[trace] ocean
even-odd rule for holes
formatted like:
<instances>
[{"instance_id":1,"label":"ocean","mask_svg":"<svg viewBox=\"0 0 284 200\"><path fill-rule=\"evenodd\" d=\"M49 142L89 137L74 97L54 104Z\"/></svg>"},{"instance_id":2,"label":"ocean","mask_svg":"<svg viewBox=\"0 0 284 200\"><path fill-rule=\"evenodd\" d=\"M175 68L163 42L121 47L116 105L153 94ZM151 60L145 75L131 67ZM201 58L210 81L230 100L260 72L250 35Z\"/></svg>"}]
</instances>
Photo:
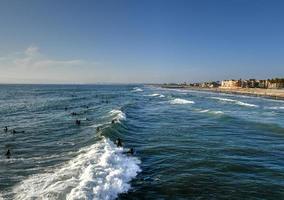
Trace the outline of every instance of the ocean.
<instances>
[{"instance_id":1,"label":"ocean","mask_svg":"<svg viewBox=\"0 0 284 200\"><path fill-rule=\"evenodd\" d=\"M47 199L164 199L284 199L284 101L256 97L186 90L174 90L158 88L146 85L0 85L0 199L10 200ZM117 147L115 143L117 138L121 138L123 147ZM130 148L134 148L134 155L127 153ZM8 149L11 153L9 160L5 155ZM75 124L76 119L81 121L80 125ZM3 130L6 125L9 131Z\"/></svg>"}]
</instances>

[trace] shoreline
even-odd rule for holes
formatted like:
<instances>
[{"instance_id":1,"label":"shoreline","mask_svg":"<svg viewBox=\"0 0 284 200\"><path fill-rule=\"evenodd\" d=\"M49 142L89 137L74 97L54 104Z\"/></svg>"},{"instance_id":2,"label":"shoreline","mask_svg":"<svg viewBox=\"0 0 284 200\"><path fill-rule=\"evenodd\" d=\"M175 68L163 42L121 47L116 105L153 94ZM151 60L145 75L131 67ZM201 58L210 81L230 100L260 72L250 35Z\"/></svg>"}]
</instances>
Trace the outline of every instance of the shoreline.
<instances>
[{"instance_id":1,"label":"shoreline","mask_svg":"<svg viewBox=\"0 0 284 200\"><path fill-rule=\"evenodd\" d=\"M233 94L240 95L245 95L249 96L262 97L272 99L280 100L284 100L284 89L272 89L252 88L207 88L193 87L187 86L169 85L157 84L153 84L152 86L170 89L177 89L188 90L205 91L219 93Z\"/></svg>"}]
</instances>

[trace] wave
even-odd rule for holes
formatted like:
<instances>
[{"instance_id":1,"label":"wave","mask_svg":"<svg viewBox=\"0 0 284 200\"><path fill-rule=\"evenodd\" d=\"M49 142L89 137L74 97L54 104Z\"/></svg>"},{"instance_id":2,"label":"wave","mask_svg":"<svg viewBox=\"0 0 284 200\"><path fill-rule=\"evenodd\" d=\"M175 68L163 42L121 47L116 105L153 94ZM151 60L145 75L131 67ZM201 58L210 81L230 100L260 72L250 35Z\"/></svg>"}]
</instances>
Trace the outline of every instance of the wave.
<instances>
[{"instance_id":1,"label":"wave","mask_svg":"<svg viewBox=\"0 0 284 200\"><path fill-rule=\"evenodd\" d=\"M192 101L179 98L177 98L170 101L171 104L193 104L196 102Z\"/></svg>"},{"instance_id":2,"label":"wave","mask_svg":"<svg viewBox=\"0 0 284 200\"><path fill-rule=\"evenodd\" d=\"M0 200L4 200L4 197L3 199L1 192L0 194Z\"/></svg>"},{"instance_id":3,"label":"wave","mask_svg":"<svg viewBox=\"0 0 284 200\"><path fill-rule=\"evenodd\" d=\"M127 192L131 187L129 183L141 170L139 166L140 162L137 158L123 154L123 148L118 148L109 139L103 138L101 141L91 146L84 148L79 151L79 155L62 166L51 172L47 172L42 174L34 175L23 181L12 189L15 195L14 199L22 199L22 200L38 198L49 199L66 199L70 200L77 199L115 199L121 193Z\"/></svg>"},{"instance_id":4,"label":"wave","mask_svg":"<svg viewBox=\"0 0 284 200\"><path fill-rule=\"evenodd\" d=\"M198 112L203 113L217 114L224 114L224 112L222 111L212 111L208 109L206 110L201 110Z\"/></svg>"},{"instance_id":5,"label":"wave","mask_svg":"<svg viewBox=\"0 0 284 200\"><path fill-rule=\"evenodd\" d=\"M134 87L132 91L135 92L140 92L144 91L140 88L136 87L135 88Z\"/></svg>"},{"instance_id":6,"label":"wave","mask_svg":"<svg viewBox=\"0 0 284 200\"><path fill-rule=\"evenodd\" d=\"M110 122L106 123L103 123L105 124L101 123L94 124L90 126L88 127L91 127L95 128L100 127L106 125L106 124L110 124Z\"/></svg>"},{"instance_id":7,"label":"wave","mask_svg":"<svg viewBox=\"0 0 284 200\"><path fill-rule=\"evenodd\" d=\"M116 109L112 110L108 113L111 113L109 114L115 117L113 119L119 122L121 122L121 120L126 120L126 117L125 112L124 114L121 110L117 110Z\"/></svg>"},{"instance_id":8,"label":"wave","mask_svg":"<svg viewBox=\"0 0 284 200\"><path fill-rule=\"evenodd\" d=\"M238 105L250 107L259 107L258 105L246 103L244 102L232 99L225 98L215 97L209 97L212 99L216 99L221 101L230 102L234 103Z\"/></svg>"},{"instance_id":9,"label":"wave","mask_svg":"<svg viewBox=\"0 0 284 200\"><path fill-rule=\"evenodd\" d=\"M264 108L275 110L280 110L284 109L284 106L274 106L272 107L266 107Z\"/></svg>"},{"instance_id":10,"label":"wave","mask_svg":"<svg viewBox=\"0 0 284 200\"><path fill-rule=\"evenodd\" d=\"M155 93L154 94L146 95L145 96L153 97L157 97L157 96L162 98L165 97L164 95Z\"/></svg>"},{"instance_id":11,"label":"wave","mask_svg":"<svg viewBox=\"0 0 284 200\"><path fill-rule=\"evenodd\" d=\"M153 93L155 94L144 95L146 96L155 97L155 96L159 96L161 94Z\"/></svg>"}]
</instances>

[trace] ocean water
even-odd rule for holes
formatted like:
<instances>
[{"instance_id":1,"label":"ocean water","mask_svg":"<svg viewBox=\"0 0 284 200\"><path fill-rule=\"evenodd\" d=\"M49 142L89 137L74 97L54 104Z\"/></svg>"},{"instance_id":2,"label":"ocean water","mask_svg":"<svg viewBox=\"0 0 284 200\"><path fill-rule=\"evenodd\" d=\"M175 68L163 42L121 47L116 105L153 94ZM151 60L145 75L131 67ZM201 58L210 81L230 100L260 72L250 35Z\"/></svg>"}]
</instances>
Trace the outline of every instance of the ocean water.
<instances>
[{"instance_id":1,"label":"ocean water","mask_svg":"<svg viewBox=\"0 0 284 200\"><path fill-rule=\"evenodd\" d=\"M284 101L253 97L204 92L162 89L144 85L0 85L0 157L0 199L152 199L284 199ZM114 143L117 138L122 138L123 148L117 147ZM125 152L134 147L135 155L129 155ZM11 152L11 158L7 159L5 155L8 148ZM74 123L77 119L82 121L80 127ZM6 125L10 130L6 133L3 129ZM70 115L75 111L78 115ZM12 128L18 132L12 133Z\"/></svg>"}]
</instances>

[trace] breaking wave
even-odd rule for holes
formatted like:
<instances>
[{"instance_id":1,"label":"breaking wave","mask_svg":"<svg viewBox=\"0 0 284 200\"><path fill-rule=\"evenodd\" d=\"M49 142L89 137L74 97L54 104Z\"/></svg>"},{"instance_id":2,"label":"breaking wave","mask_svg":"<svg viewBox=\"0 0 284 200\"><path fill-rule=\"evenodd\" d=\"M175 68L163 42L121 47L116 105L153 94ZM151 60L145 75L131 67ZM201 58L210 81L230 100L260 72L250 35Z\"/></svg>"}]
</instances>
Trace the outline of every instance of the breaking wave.
<instances>
[{"instance_id":1,"label":"breaking wave","mask_svg":"<svg viewBox=\"0 0 284 200\"><path fill-rule=\"evenodd\" d=\"M277 110L281 109L280 110L284 109L284 106L276 106L272 107L265 107L268 109Z\"/></svg>"},{"instance_id":2,"label":"breaking wave","mask_svg":"<svg viewBox=\"0 0 284 200\"><path fill-rule=\"evenodd\" d=\"M171 104L193 104L196 102L192 101L179 98L177 98L170 101Z\"/></svg>"},{"instance_id":3,"label":"breaking wave","mask_svg":"<svg viewBox=\"0 0 284 200\"><path fill-rule=\"evenodd\" d=\"M45 199L66 199L70 200L77 199L106 199L108 200L117 198L118 194L127 192L131 187L129 183L141 170L139 166L140 162L137 158L123 154L123 148L118 148L108 139L104 138L96 144L84 148L79 151L79 155L62 166L49 172L32 176L15 186L13 192L15 195L14 199L19 199L23 200L40 198Z\"/></svg>"},{"instance_id":4,"label":"breaking wave","mask_svg":"<svg viewBox=\"0 0 284 200\"><path fill-rule=\"evenodd\" d=\"M160 98L166 97L164 95L155 93L154 94L146 95L144 96L155 97L162 97Z\"/></svg>"},{"instance_id":5,"label":"breaking wave","mask_svg":"<svg viewBox=\"0 0 284 200\"><path fill-rule=\"evenodd\" d=\"M224 112L222 111L214 111L207 109L205 110L201 110L198 112L203 113L217 114L224 114Z\"/></svg>"},{"instance_id":6,"label":"breaking wave","mask_svg":"<svg viewBox=\"0 0 284 200\"><path fill-rule=\"evenodd\" d=\"M211 99L216 99L221 101L230 102L234 103L238 105L250 107L259 107L258 105L246 103L244 102L232 99L225 98L215 97L211 97Z\"/></svg>"},{"instance_id":7,"label":"breaking wave","mask_svg":"<svg viewBox=\"0 0 284 200\"><path fill-rule=\"evenodd\" d=\"M144 91L140 88L136 87L135 88L134 87L132 91L135 92L140 92Z\"/></svg>"},{"instance_id":8,"label":"breaking wave","mask_svg":"<svg viewBox=\"0 0 284 200\"><path fill-rule=\"evenodd\" d=\"M121 110L117 110L115 109L113 110L112 110L109 112L111 116L115 116L114 117L113 119L119 121L117 122L121 122L121 120L126 120L126 117L125 112L124 114Z\"/></svg>"}]
</instances>

